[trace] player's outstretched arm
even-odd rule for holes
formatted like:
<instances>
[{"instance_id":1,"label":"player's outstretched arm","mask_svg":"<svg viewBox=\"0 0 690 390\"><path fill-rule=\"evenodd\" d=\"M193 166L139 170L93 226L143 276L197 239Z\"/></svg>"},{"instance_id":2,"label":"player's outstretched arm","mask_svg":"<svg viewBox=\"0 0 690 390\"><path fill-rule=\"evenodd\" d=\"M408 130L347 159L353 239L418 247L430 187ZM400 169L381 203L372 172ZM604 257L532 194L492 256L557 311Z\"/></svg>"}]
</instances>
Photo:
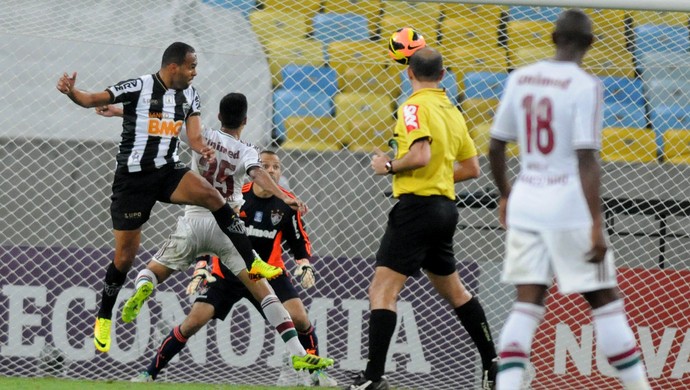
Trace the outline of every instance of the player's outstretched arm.
<instances>
[{"instance_id":1,"label":"player's outstretched arm","mask_svg":"<svg viewBox=\"0 0 690 390\"><path fill-rule=\"evenodd\" d=\"M186 133L188 138L187 143L193 150L201 155L208 160L211 161L215 159L215 150L208 145L203 137L201 119L200 115L193 115L186 119Z\"/></svg>"},{"instance_id":2,"label":"player's outstretched arm","mask_svg":"<svg viewBox=\"0 0 690 390\"><path fill-rule=\"evenodd\" d=\"M105 117L123 117L123 110L121 106L113 104L107 104L109 105L97 106L95 109L96 114Z\"/></svg>"},{"instance_id":3,"label":"player's outstretched arm","mask_svg":"<svg viewBox=\"0 0 690 390\"><path fill-rule=\"evenodd\" d=\"M258 166L250 168L249 175L255 183L256 183L262 188L268 191L273 195L280 199L294 210L296 210L303 215L307 213L307 208L305 204L295 197L290 196L279 187L264 168Z\"/></svg>"},{"instance_id":4,"label":"player's outstretched arm","mask_svg":"<svg viewBox=\"0 0 690 390\"><path fill-rule=\"evenodd\" d=\"M603 226L601 210L600 189L601 181L600 166L597 156L599 151L591 149L577 150L579 173L583 191L593 221L592 232L592 249L588 256L590 256L589 262L598 263L603 261L607 248L603 232Z\"/></svg>"},{"instance_id":5,"label":"player's outstretched arm","mask_svg":"<svg viewBox=\"0 0 690 390\"><path fill-rule=\"evenodd\" d=\"M112 96L108 91L94 92L95 93L80 90L75 87L77 73L75 71L71 77L66 73L63 74L58 81L56 88L62 93L68 96L73 102L82 107L89 108L106 105L112 102Z\"/></svg>"}]
</instances>

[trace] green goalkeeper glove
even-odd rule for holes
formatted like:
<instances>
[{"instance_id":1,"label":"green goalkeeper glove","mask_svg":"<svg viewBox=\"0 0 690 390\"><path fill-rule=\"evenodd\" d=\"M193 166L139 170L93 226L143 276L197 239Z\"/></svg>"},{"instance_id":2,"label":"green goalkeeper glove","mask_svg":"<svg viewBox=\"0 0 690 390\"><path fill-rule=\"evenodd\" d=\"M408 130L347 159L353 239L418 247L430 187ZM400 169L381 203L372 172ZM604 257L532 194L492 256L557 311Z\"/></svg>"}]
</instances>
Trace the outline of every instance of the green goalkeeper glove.
<instances>
[{"instance_id":1,"label":"green goalkeeper glove","mask_svg":"<svg viewBox=\"0 0 690 390\"><path fill-rule=\"evenodd\" d=\"M199 288L206 285L206 284L215 282L216 278L208 271L207 267L208 263L204 260L199 260L196 264L194 272L191 280L189 284L186 289L187 295L191 295L197 292Z\"/></svg>"},{"instance_id":2,"label":"green goalkeeper glove","mask_svg":"<svg viewBox=\"0 0 690 390\"><path fill-rule=\"evenodd\" d=\"M313 267L307 259L294 260L297 264L297 267L295 271L295 276L300 277L300 283L303 288L307 289L313 287L315 284L315 271Z\"/></svg>"}]
</instances>

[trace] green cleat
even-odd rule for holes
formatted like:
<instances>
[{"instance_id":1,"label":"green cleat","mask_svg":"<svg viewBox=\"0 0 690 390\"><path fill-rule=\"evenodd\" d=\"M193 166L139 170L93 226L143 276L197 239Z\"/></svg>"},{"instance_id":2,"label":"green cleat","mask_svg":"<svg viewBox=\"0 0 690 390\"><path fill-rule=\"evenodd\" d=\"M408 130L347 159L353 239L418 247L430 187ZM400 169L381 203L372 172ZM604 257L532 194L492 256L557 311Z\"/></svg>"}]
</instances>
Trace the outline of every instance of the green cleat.
<instances>
[{"instance_id":1,"label":"green cleat","mask_svg":"<svg viewBox=\"0 0 690 390\"><path fill-rule=\"evenodd\" d=\"M325 358L310 354L307 354L303 356L292 355L292 365L295 370L317 370L325 368L334 365L334 360L329 358Z\"/></svg>"},{"instance_id":2,"label":"green cleat","mask_svg":"<svg viewBox=\"0 0 690 390\"><path fill-rule=\"evenodd\" d=\"M130 298L126 302L122 310L122 320L126 323L132 322L138 315L144 302L146 301L153 291L153 285L151 281L147 281L142 283L142 284Z\"/></svg>"},{"instance_id":3,"label":"green cleat","mask_svg":"<svg viewBox=\"0 0 690 390\"><path fill-rule=\"evenodd\" d=\"M250 280L258 280L262 278L269 280L273 279L281 275L284 272L281 268L273 266L258 258L253 261L251 268L248 272Z\"/></svg>"},{"instance_id":4,"label":"green cleat","mask_svg":"<svg viewBox=\"0 0 690 390\"><path fill-rule=\"evenodd\" d=\"M108 352L110 348L111 344L110 332L111 326L111 320L104 318L97 318L96 321L94 331L94 344L97 350L104 353Z\"/></svg>"}]
</instances>

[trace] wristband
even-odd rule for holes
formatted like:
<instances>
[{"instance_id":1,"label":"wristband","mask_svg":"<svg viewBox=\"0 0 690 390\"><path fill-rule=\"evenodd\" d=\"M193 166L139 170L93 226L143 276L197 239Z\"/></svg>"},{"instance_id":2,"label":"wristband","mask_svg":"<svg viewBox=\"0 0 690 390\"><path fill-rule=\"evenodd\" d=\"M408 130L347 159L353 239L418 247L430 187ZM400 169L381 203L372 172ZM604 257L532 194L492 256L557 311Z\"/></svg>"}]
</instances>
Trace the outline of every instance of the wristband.
<instances>
[{"instance_id":1,"label":"wristband","mask_svg":"<svg viewBox=\"0 0 690 390\"><path fill-rule=\"evenodd\" d=\"M390 160L385 163L385 167L387 174L394 174L395 172L393 171L392 162L394 160Z\"/></svg>"}]
</instances>

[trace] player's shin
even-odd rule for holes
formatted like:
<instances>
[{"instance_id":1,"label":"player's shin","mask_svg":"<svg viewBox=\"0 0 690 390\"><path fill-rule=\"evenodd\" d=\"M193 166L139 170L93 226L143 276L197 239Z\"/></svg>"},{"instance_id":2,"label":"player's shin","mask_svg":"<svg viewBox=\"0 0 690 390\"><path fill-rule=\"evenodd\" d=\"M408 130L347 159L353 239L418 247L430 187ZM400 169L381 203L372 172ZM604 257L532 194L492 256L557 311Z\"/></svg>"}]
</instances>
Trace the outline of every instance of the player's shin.
<instances>
[{"instance_id":1,"label":"player's shin","mask_svg":"<svg viewBox=\"0 0 690 390\"><path fill-rule=\"evenodd\" d=\"M112 319L112 311L119 292L123 285L126 279L127 272L120 272L115 266L114 262L111 262L107 268L101 299L101 306L98 313L98 318Z\"/></svg>"},{"instance_id":2,"label":"player's shin","mask_svg":"<svg viewBox=\"0 0 690 390\"><path fill-rule=\"evenodd\" d=\"M496 390L512 390L521 388L523 376L529 364L529 357L531 350L531 346L534 334L545 313L545 308L541 306L529 303L520 302L516 302L505 324L500 336L499 345L499 353L500 361L498 370Z\"/></svg>"},{"instance_id":3,"label":"player's shin","mask_svg":"<svg viewBox=\"0 0 690 390\"><path fill-rule=\"evenodd\" d=\"M296 330L289 314L280 302L276 295L272 294L268 294L261 302L261 307L269 322L276 330L286 345L291 355L304 356L307 352L302 346L299 341L298 334Z\"/></svg>"},{"instance_id":4,"label":"player's shin","mask_svg":"<svg viewBox=\"0 0 690 390\"><path fill-rule=\"evenodd\" d=\"M169 334L158 349L156 355L148 366L147 371L150 374L151 378L155 380L157 376L173 357L183 349L188 339L180 332L180 326L176 326Z\"/></svg>"},{"instance_id":5,"label":"player's shin","mask_svg":"<svg viewBox=\"0 0 690 390\"><path fill-rule=\"evenodd\" d=\"M239 217L227 203L224 206L212 213L220 229L228 236L243 259L248 269L251 268L252 263L255 259L255 255L249 238L246 236L244 224Z\"/></svg>"}]
</instances>

